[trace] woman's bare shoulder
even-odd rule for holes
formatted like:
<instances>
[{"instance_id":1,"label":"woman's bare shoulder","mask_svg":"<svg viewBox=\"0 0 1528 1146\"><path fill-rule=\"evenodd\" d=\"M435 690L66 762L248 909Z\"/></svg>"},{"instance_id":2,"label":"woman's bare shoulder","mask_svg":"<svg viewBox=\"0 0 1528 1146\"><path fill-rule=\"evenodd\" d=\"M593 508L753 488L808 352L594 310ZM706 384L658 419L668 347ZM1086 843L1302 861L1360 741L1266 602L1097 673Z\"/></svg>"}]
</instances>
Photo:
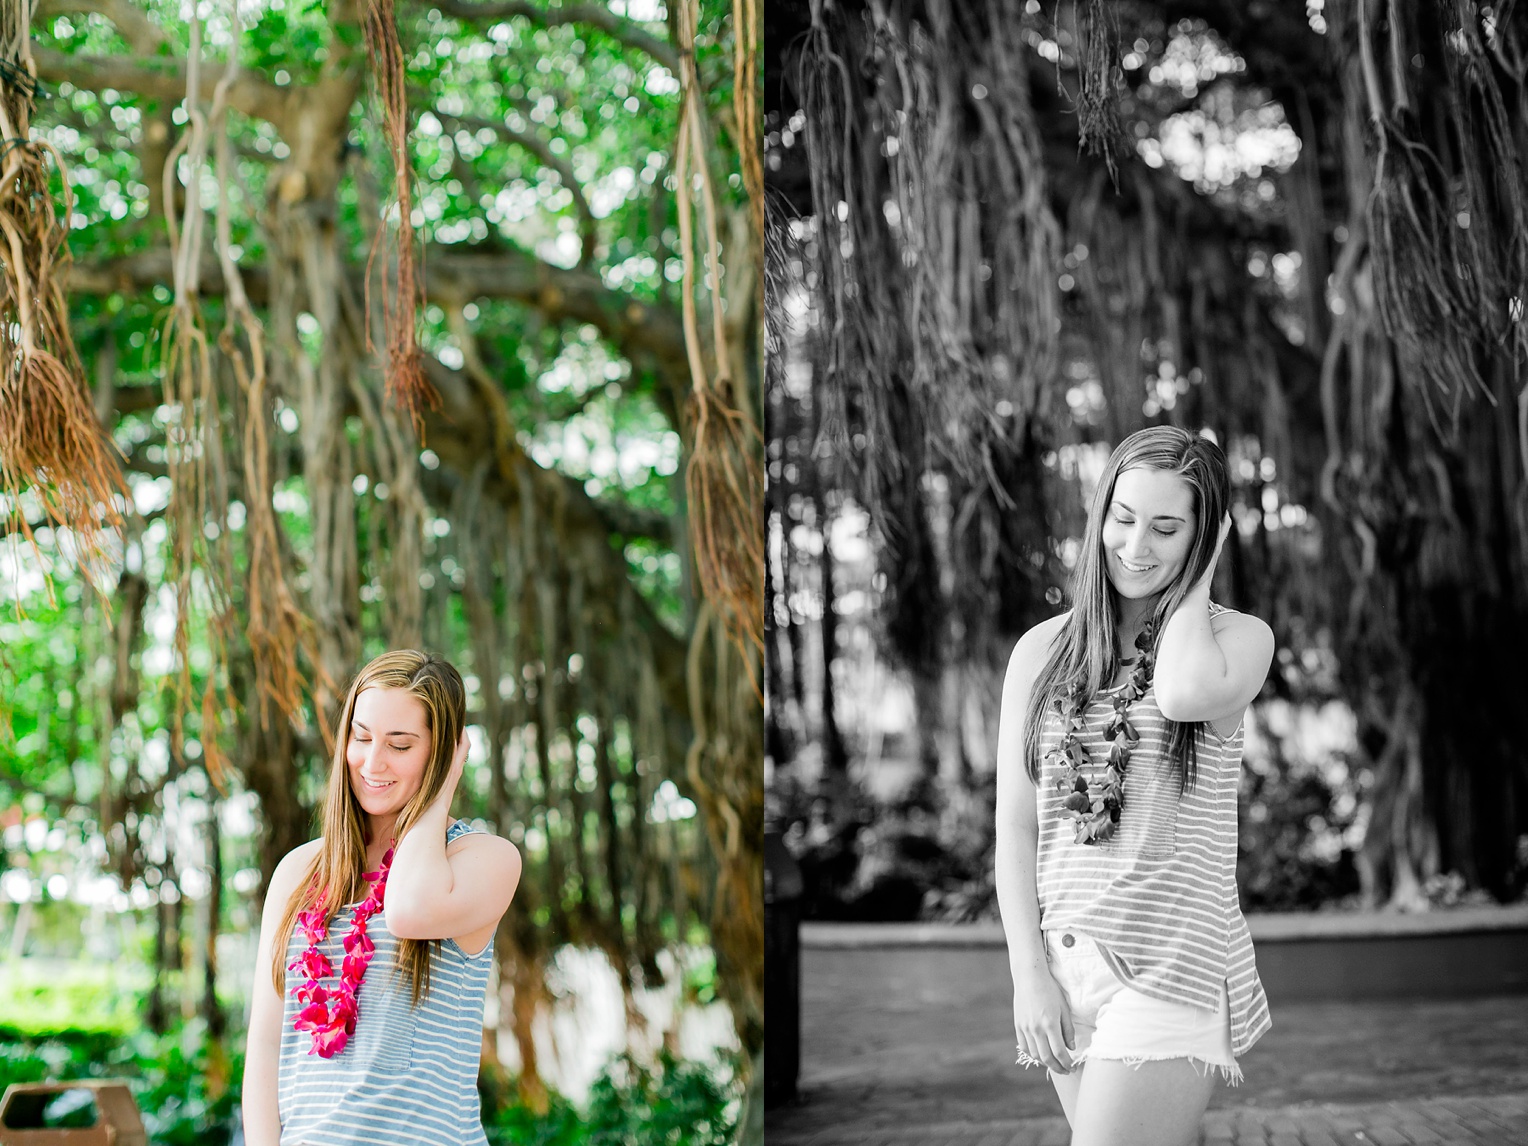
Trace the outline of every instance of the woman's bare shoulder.
<instances>
[{"instance_id":1,"label":"woman's bare shoulder","mask_svg":"<svg viewBox=\"0 0 1528 1146\"><path fill-rule=\"evenodd\" d=\"M1021 636L1015 646L1014 655L1018 656L1021 652L1025 655L1048 652L1051 645L1070 617L1072 612L1068 610L1040 622L1029 629Z\"/></svg>"},{"instance_id":2,"label":"woman's bare shoulder","mask_svg":"<svg viewBox=\"0 0 1528 1146\"><path fill-rule=\"evenodd\" d=\"M283 866L291 865L301 868L307 865L320 849L323 843L322 837L316 837L290 850L278 864L278 872Z\"/></svg>"},{"instance_id":3,"label":"woman's bare shoulder","mask_svg":"<svg viewBox=\"0 0 1528 1146\"><path fill-rule=\"evenodd\" d=\"M490 861L497 860L518 865L520 859L518 849L512 841L481 828L474 828L474 830L461 833L446 846L447 857L454 857L463 852L470 851L477 857Z\"/></svg>"},{"instance_id":4,"label":"woman's bare shoulder","mask_svg":"<svg viewBox=\"0 0 1528 1146\"><path fill-rule=\"evenodd\" d=\"M1053 644L1070 615L1068 611L1038 623L1023 634L1016 643L1009 659L1006 679L1009 686L1021 686L1025 688L1038 676L1049 655Z\"/></svg>"},{"instance_id":5,"label":"woman's bare shoulder","mask_svg":"<svg viewBox=\"0 0 1528 1146\"><path fill-rule=\"evenodd\" d=\"M284 901L295 891L298 884L311 865L322 844L322 838L316 838L292 849L279 861L272 875L267 897L276 896Z\"/></svg>"},{"instance_id":6,"label":"woman's bare shoulder","mask_svg":"<svg viewBox=\"0 0 1528 1146\"><path fill-rule=\"evenodd\" d=\"M1216 635L1231 634L1261 642L1266 641L1271 643L1274 639L1271 626L1261 618L1249 613L1240 612L1223 606L1218 606L1211 614L1212 629Z\"/></svg>"}]
</instances>

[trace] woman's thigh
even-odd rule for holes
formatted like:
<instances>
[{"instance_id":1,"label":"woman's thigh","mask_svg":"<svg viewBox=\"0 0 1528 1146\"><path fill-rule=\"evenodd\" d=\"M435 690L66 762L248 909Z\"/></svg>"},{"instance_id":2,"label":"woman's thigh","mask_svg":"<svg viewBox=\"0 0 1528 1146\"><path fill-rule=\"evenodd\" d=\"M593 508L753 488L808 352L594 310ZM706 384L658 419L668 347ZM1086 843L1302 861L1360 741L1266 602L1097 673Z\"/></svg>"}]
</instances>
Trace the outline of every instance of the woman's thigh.
<instances>
[{"instance_id":1,"label":"woman's thigh","mask_svg":"<svg viewBox=\"0 0 1528 1146\"><path fill-rule=\"evenodd\" d=\"M1199 1070L1187 1057L1130 1064L1119 1060L1097 1059L1088 1061L1070 1077L1056 1080L1058 1093L1065 1087L1073 1091L1071 1105L1062 1094L1072 1128L1071 1146L1190 1146L1197 1142L1200 1123L1216 1082L1214 1071Z\"/></svg>"}]
</instances>

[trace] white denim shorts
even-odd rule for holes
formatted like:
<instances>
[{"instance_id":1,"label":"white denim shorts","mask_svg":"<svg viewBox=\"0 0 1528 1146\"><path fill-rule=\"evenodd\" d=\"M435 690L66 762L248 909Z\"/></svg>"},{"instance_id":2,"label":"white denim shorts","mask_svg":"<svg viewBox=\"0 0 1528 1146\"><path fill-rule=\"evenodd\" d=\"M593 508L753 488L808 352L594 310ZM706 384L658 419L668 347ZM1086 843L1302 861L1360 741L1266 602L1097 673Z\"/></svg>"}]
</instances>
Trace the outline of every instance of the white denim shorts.
<instances>
[{"instance_id":1,"label":"white denim shorts","mask_svg":"<svg viewBox=\"0 0 1528 1146\"><path fill-rule=\"evenodd\" d=\"M1111 970L1095 940L1076 932L1046 931L1045 942L1051 973L1064 995L1071 1014L1074 1033L1073 1062L1078 1063L1091 1059L1119 1060L1135 1067L1146 1061L1186 1058L1202 1075L1215 1068L1232 1086L1241 1083L1242 1073L1232 1052L1228 996L1224 982L1216 1012L1151 998L1124 984Z\"/></svg>"}]
</instances>

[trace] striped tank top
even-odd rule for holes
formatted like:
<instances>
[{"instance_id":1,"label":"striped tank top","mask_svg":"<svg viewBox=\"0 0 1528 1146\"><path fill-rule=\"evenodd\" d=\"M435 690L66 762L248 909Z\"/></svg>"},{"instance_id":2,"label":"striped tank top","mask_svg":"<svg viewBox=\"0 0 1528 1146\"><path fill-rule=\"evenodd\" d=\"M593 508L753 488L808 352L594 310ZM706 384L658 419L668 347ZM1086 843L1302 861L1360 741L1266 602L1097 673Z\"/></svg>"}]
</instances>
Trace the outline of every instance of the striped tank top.
<instances>
[{"instance_id":1,"label":"striped tank top","mask_svg":"<svg viewBox=\"0 0 1528 1146\"><path fill-rule=\"evenodd\" d=\"M1071 930L1096 939L1114 975L1147 997L1215 1011L1224 983L1229 1000L1233 1054L1240 1057L1272 1026L1267 1003L1256 968L1250 933L1239 907L1236 885L1238 791L1244 728L1224 740L1207 727L1197 743L1197 783L1180 796L1177 775L1168 753L1170 726L1157 705L1153 686L1129 708L1129 717L1141 739L1126 767L1121 817L1115 837L1103 844L1075 844L1073 822L1061 808L1066 794L1056 788L1063 769L1043 758L1061 740L1061 716L1049 709L1041 734L1042 771L1036 795L1039 824L1036 877L1042 931ZM1109 751L1102 733L1113 713L1111 688L1095 696L1084 713L1085 729L1077 735L1095 763L1083 773L1098 783Z\"/></svg>"},{"instance_id":2,"label":"striped tank top","mask_svg":"<svg viewBox=\"0 0 1528 1146\"><path fill-rule=\"evenodd\" d=\"M411 983L395 972L398 942L386 927L385 910L372 917L367 932L376 948L359 992L356 1030L341 1053L329 1059L309 1054L311 1035L292 1029L299 1006L293 994L305 979L288 970L278 1069L278 1098L282 1146L440 1146L445 1143L486 1146L477 1091L486 987L493 958L493 941L480 953L469 956L451 939L431 944L430 985L417 1010L411 1006ZM320 947L337 971L343 960L343 941L355 905L347 905L332 919L329 934ZM296 927L287 947L287 965L307 948ZM475 829L459 819L447 831L448 843ZM338 976L322 981L327 986L337 985Z\"/></svg>"}]
</instances>

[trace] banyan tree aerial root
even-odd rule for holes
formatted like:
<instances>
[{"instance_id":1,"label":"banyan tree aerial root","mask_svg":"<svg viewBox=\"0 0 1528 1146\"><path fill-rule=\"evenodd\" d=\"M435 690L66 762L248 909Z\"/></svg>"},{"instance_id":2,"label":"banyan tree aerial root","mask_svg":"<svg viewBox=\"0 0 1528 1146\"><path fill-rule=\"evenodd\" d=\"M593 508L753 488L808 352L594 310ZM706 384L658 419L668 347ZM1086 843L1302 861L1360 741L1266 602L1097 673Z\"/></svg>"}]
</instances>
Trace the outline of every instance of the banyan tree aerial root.
<instances>
[{"instance_id":1,"label":"banyan tree aerial root","mask_svg":"<svg viewBox=\"0 0 1528 1146\"><path fill-rule=\"evenodd\" d=\"M71 532L82 570L91 577L98 559L105 557L109 536L120 532L122 521L116 497L127 493L110 441L94 412L71 333L61 281L67 261L67 221L74 211L62 157L49 144L28 138L37 85L29 48L27 5L6 4L0 12L0 162L0 498L10 531L36 543L20 497L24 489L36 497L47 519ZM48 159L56 166L63 204L62 221L55 211Z\"/></svg>"},{"instance_id":2,"label":"banyan tree aerial root","mask_svg":"<svg viewBox=\"0 0 1528 1146\"><path fill-rule=\"evenodd\" d=\"M764 560L761 511L763 500L762 443L745 379L734 365L724 318L724 273L716 217L715 197L707 157L706 120L693 53L697 14L693 0L678 7L679 45L682 53L681 82L684 93L676 155L680 241L684 263L682 313L692 378L690 405L694 429L686 478L697 572L706 597L717 605L719 617L751 667L763 645L762 594ZM710 338L701 333L695 285L702 277L709 283ZM697 188L704 230L704 241L697 242L693 216Z\"/></svg>"},{"instance_id":3,"label":"banyan tree aerial root","mask_svg":"<svg viewBox=\"0 0 1528 1146\"><path fill-rule=\"evenodd\" d=\"M416 317L421 294L416 263L412 214L411 168L407 142L408 117L403 50L398 38L393 0L368 0L364 28L384 117L384 133L394 167L394 185L398 211L396 264L391 288L383 287L383 311L386 336L386 395L407 413L417 436L423 439L423 409L439 410L441 398L426 375L416 335ZM369 295L372 266L386 228L379 228L368 265L367 286Z\"/></svg>"}]
</instances>

